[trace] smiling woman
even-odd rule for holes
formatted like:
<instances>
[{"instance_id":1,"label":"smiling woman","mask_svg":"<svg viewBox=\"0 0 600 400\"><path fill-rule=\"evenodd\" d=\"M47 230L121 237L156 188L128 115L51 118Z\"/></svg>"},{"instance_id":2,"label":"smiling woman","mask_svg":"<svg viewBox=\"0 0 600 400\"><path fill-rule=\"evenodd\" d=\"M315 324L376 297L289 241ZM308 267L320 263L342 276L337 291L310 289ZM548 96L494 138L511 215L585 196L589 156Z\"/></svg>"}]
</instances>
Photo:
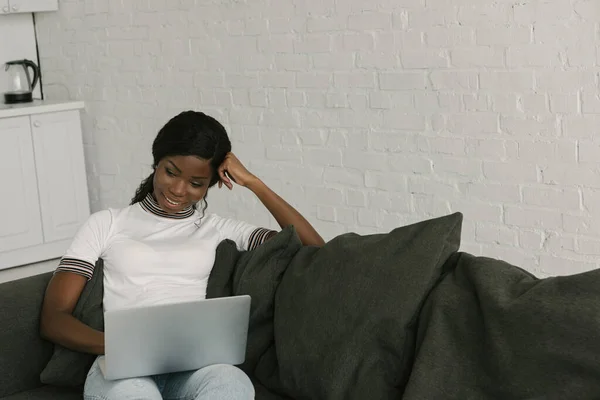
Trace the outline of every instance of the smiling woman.
<instances>
[{"instance_id":1,"label":"smiling woman","mask_svg":"<svg viewBox=\"0 0 600 400\"><path fill-rule=\"evenodd\" d=\"M73 317L72 312L87 281L93 276L95 262L101 257L104 262L104 310L110 310L201 299L205 297L208 278L212 269L218 244L226 238L235 242L240 250L252 250L270 238L276 232L244 222L206 213L208 189L217 184L232 190L235 184L250 189L272 214L282 228L293 224L304 245L323 245L323 240L306 219L253 174L249 172L231 151L231 144L224 128L218 121L200 112L186 111L172 118L159 132L152 145L153 173L141 183L128 207L97 212L82 226L62 259L47 289L41 316L41 333L45 338L73 350L97 354L104 354L104 334L89 327ZM96 360L85 383L84 397L89 399L156 398L167 394L164 388L169 387L168 396L180 397L187 393L197 393L194 399L253 398L252 384L240 370L232 366L224 366L216 370L201 370L162 376L114 381L105 380ZM203 203L203 209L197 210L197 203ZM219 379L207 378L218 373Z\"/></svg>"}]
</instances>

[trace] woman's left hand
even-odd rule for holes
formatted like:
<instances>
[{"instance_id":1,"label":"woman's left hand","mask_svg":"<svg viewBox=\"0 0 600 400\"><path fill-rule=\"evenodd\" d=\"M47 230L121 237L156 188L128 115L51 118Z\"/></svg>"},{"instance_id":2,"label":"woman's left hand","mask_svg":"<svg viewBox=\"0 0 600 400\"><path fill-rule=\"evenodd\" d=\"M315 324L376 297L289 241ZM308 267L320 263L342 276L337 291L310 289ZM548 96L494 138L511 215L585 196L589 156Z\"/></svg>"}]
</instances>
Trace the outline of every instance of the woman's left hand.
<instances>
[{"instance_id":1,"label":"woman's left hand","mask_svg":"<svg viewBox=\"0 0 600 400\"><path fill-rule=\"evenodd\" d=\"M231 190L233 187L232 181L241 186L247 186L252 181L256 179L256 176L249 172L236 156L231 152L229 152L220 166L218 172L220 179L218 184L220 189L224 185Z\"/></svg>"}]
</instances>

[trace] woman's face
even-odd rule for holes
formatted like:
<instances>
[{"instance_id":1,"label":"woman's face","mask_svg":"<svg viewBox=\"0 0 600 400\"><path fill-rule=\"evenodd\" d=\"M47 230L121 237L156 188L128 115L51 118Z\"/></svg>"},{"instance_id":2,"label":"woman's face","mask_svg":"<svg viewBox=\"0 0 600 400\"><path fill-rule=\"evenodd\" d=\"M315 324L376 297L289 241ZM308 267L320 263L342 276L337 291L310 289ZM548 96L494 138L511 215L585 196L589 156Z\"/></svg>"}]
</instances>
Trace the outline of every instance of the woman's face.
<instances>
[{"instance_id":1,"label":"woman's face","mask_svg":"<svg viewBox=\"0 0 600 400\"><path fill-rule=\"evenodd\" d=\"M172 156L163 158L159 163L155 171L153 182L154 188L153 194L162 210L168 213L175 213L180 212L198 202L206 195L209 185L212 172L209 160L202 159L197 157L196 156Z\"/></svg>"}]
</instances>

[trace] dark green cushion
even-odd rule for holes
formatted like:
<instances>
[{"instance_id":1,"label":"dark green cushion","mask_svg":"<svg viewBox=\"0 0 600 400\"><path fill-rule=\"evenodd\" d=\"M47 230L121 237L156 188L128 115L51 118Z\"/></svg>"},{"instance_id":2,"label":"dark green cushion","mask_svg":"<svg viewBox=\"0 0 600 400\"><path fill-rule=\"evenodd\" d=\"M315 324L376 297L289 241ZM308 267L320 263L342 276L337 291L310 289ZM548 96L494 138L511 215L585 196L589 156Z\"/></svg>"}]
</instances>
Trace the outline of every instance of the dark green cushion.
<instances>
[{"instance_id":1,"label":"dark green cushion","mask_svg":"<svg viewBox=\"0 0 600 400\"><path fill-rule=\"evenodd\" d=\"M71 350L59 345L54 345L54 351L50 360L40 375L41 382L50 385L79 387L84 385L88 370L97 356ZM103 264L101 259L96 264L93 275L91 280L87 282L74 309L73 316L85 324L95 329L102 331L104 330L103 308L102 304L103 300Z\"/></svg>"},{"instance_id":2,"label":"dark green cushion","mask_svg":"<svg viewBox=\"0 0 600 400\"><path fill-rule=\"evenodd\" d=\"M0 397L35 388L40 386L39 374L46 364L52 353L52 345L41 339L39 332L39 315L45 289L51 274L43 274L4 283L0 285Z\"/></svg>"},{"instance_id":3,"label":"dark green cushion","mask_svg":"<svg viewBox=\"0 0 600 400\"><path fill-rule=\"evenodd\" d=\"M82 400L82 391L74 388L62 388L50 386L44 386L38 388L16 393L10 396L0 398L3 400Z\"/></svg>"},{"instance_id":4,"label":"dark green cushion","mask_svg":"<svg viewBox=\"0 0 600 400\"><path fill-rule=\"evenodd\" d=\"M275 354L273 324L274 304L275 294L284 273L293 257L302 246L294 228L290 226L275 235L265 243L253 250L241 252L237 250L235 243L229 240L223 241L217 249L214 267L210 274L207 286L207 298L223 297L235 295L251 295L251 306L247 347L245 362L239 367L252 377L262 360L269 359Z\"/></svg>"},{"instance_id":5,"label":"dark green cushion","mask_svg":"<svg viewBox=\"0 0 600 400\"><path fill-rule=\"evenodd\" d=\"M303 249L297 252L287 269L276 293L274 323L278 372L278 378L286 394L294 398L338 400L359 399L400 399L408 377L414 352L416 320L422 303L442 275L443 266L451 254L458 251L461 233L462 213L455 214L398 228L389 233L369 235L345 234L335 238L319 249ZM264 384L270 380L265 371L257 369L257 379Z\"/></svg>"}]
</instances>

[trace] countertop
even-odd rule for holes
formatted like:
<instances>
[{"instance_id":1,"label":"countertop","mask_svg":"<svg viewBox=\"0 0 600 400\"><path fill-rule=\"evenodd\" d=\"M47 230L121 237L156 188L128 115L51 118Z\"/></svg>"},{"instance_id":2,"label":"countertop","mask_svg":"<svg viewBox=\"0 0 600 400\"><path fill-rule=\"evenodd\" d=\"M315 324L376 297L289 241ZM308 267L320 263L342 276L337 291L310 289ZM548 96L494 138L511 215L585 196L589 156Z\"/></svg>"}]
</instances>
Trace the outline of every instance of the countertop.
<instances>
[{"instance_id":1,"label":"countertop","mask_svg":"<svg viewBox=\"0 0 600 400\"><path fill-rule=\"evenodd\" d=\"M65 111L84 108L84 101L65 101L43 100L35 100L32 102L28 103L8 104L0 103L0 118L4 118L53 112Z\"/></svg>"}]
</instances>

